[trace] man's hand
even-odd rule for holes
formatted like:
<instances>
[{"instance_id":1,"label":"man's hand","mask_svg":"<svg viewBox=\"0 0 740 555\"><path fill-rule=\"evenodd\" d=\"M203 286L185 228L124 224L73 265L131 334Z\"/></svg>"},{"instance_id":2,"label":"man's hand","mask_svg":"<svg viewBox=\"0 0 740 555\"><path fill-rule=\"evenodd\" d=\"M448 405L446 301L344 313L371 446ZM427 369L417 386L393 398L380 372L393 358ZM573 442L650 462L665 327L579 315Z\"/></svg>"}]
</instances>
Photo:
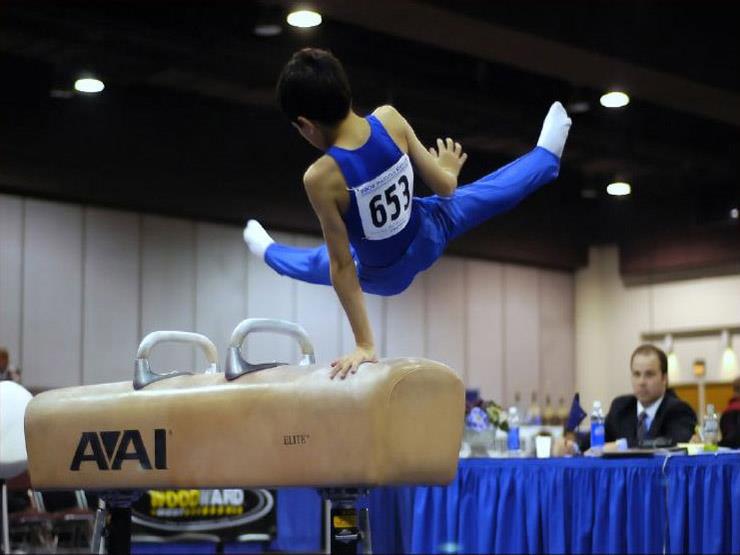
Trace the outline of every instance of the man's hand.
<instances>
[{"instance_id":1,"label":"man's hand","mask_svg":"<svg viewBox=\"0 0 740 555\"><path fill-rule=\"evenodd\" d=\"M358 345L353 353L340 358L331 363L332 369L330 376L332 380L337 375L343 380L348 373L356 373L360 364L364 362L378 362L374 347L359 347Z\"/></svg>"},{"instance_id":2,"label":"man's hand","mask_svg":"<svg viewBox=\"0 0 740 555\"><path fill-rule=\"evenodd\" d=\"M467 154L463 152L460 143L454 142L449 137L444 141L438 137L437 142L437 151L432 147L429 148L430 153L435 159L440 168L457 178L462 167L467 159Z\"/></svg>"},{"instance_id":3,"label":"man's hand","mask_svg":"<svg viewBox=\"0 0 740 555\"><path fill-rule=\"evenodd\" d=\"M623 450L621 446L618 442L614 441L610 442L606 442L603 447L603 452L606 453L614 453Z\"/></svg>"}]
</instances>

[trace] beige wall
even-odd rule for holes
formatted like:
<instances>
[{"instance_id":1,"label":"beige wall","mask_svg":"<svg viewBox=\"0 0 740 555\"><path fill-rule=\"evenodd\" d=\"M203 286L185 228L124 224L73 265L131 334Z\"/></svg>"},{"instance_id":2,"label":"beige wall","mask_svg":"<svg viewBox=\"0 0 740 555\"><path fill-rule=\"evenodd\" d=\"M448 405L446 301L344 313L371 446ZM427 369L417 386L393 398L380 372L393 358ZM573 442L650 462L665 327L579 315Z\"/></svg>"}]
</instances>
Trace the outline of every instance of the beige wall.
<instances>
[{"instance_id":1,"label":"beige wall","mask_svg":"<svg viewBox=\"0 0 740 555\"><path fill-rule=\"evenodd\" d=\"M632 351L641 341L641 334L655 332L740 326L740 275L695 279L643 285L625 286L619 274L617 246L590 248L588 267L576 272L575 283L576 339L576 387L581 393L582 405L589 410L594 399L599 399L608 405L616 395L630 392L629 373L629 357ZM690 364L697 358L705 358L707 365L706 381L726 381L732 378L720 372L720 341L717 335L709 337L674 339L674 346L681 368L673 383L694 382ZM740 339L737 335L732 338L736 352L740 351Z\"/></svg>"},{"instance_id":2,"label":"beige wall","mask_svg":"<svg viewBox=\"0 0 740 555\"><path fill-rule=\"evenodd\" d=\"M247 253L239 227L221 225L0 195L0 345L8 346L14 363L22 367L24 384L35 389L131 379L137 344L150 331L168 329L202 332L215 342L223 358L233 326L246 317L275 317L300 322L312 338L319 363L327 363L354 345L350 330L332 289L283 278ZM446 256L419 277L404 294L392 297L367 296L367 307L381 356L422 356L440 360L459 372L469 386L479 388L484 398L510 403L517 391L526 403L535 390L541 403L548 392L554 402L571 397L574 384L574 277L569 273ZM252 361L295 360L298 351L288 338L259 334L247 340L247 354ZM205 367L201 352L166 343L152 351L152 366L159 371ZM276 241L302 246L317 245L317 238L276 232Z\"/></svg>"}]
</instances>

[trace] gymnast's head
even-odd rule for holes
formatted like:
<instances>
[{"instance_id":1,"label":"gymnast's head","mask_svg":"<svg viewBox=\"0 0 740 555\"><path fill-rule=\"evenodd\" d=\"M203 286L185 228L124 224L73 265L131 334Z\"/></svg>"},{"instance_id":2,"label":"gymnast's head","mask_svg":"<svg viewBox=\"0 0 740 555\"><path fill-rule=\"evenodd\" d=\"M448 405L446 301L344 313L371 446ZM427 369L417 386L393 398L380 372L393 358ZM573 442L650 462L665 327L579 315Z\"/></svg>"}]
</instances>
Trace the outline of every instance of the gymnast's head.
<instances>
[{"instance_id":1,"label":"gymnast's head","mask_svg":"<svg viewBox=\"0 0 740 555\"><path fill-rule=\"evenodd\" d=\"M323 150L329 147L336 128L347 116L351 110L352 100L350 85L341 62L329 51L316 48L304 48L293 55L281 72L276 89L277 101L282 111L305 139L314 146Z\"/></svg>"}]
</instances>

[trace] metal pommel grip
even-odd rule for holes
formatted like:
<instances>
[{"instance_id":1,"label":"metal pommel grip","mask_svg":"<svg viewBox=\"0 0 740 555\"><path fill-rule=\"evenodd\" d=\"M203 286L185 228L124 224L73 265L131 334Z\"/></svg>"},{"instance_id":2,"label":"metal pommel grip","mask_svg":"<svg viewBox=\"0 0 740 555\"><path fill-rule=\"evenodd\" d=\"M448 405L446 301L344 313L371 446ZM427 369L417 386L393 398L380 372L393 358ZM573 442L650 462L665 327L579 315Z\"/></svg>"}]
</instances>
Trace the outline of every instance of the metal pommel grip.
<instances>
[{"instance_id":1,"label":"metal pommel grip","mask_svg":"<svg viewBox=\"0 0 740 555\"><path fill-rule=\"evenodd\" d=\"M212 341L203 335L189 332L173 331L157 331L149 334L143 339L139 346L135 363L133 386L137 390L141 389L154 382L174 376L193 374L193 372L185 371L177 371L165 373L158 373L152 370L149 358L150 353L154 346L163 342L173 342L197 344L203 351L209 364L204 373L214 373L218 371L217 367L218 357L216 348Z\"/></svg>"},{"instance_id":2,"label":"metal pommel grip","mask_svg":"<svg viewBox=\"0 0 740 555\"><path fill-rule=\"evenodd\" d=\"M315 363L314 349L304 328L297 324L284 320L255 318L243 320L233 331L225 364L225 375L228 380L234 380L244 374L278 366L277 362L258 364L250 364L241 355L240 349L249 334L257 332L269 332L291 336L299 343L302 355L299 365L303 366Z\"/></svg>"}]
</instances>

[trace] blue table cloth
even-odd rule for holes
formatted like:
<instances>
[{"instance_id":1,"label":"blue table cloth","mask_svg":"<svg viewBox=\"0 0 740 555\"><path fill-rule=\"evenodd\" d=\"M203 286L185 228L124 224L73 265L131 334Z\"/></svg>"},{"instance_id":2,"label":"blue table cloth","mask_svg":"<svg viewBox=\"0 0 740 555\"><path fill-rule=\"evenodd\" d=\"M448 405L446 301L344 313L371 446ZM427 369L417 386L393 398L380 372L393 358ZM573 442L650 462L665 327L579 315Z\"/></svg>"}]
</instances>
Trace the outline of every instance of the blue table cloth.
<instances>
[{"instance_id":1,"label":"blue table cloth","mask_svg":"<svg viewBox=\"0 0 740 555\"><path fill-rule=\"evenodd\" d=\"M386 553L740 553L740 453L714 455L616 459L580 458L552 459L461 459L455 480L446 487L375 487L363 503L370 508L373 551ZM321 499L314 489L279 489L277 501L278 536L268 544L231 543L221 546L222 553L241 553L265 551L319 552L321 544ZM133 552L176 552L177 546L147 545L134 547ZM217 553L216 545L198 545L199 553Z\"/></svg>"},{"instance_id":2,"label":"blue table cloth","mask_svg":"<svg viewBox=\"0 0 740 555\"><path fill-rule=\"evenodd\" d=\"M740 454L617 459L578 458L556 459L461 459L456 479L447 487L402 487L373 489L367 501L370 510L374 553L661 553L665 550L670 553L740 553ZM321 502L312 490L290 489L278 492L278 537L270 548L288 551L319 551Z\"/></svg>"}]
</instances>

